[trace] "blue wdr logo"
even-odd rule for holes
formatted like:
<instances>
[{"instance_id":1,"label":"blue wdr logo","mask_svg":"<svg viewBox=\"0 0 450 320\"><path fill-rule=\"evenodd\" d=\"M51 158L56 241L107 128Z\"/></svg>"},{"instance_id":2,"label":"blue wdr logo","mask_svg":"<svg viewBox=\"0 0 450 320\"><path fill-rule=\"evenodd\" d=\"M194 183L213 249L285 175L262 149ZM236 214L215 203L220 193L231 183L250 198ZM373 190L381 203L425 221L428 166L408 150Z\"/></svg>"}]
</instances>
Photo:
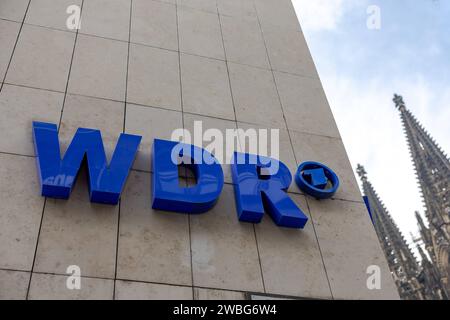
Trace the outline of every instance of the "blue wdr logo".
<instances>
[{"instance_id":1,"label":"blue wdr logo","mask_svg":"<svg viewBox=\"0 0 450 320\"><path fill-rule=\"evenodd\" d=\"M82 164L86 162L88 170L89 195L92 202L116 205L119 201L141 141L141 136L126 134L120 134L116 147L108 165L100 130L79 128L75 134L65 154L61 160L57 126L51 123L33 122L33 134L42 196L63 199L69 198ZM193 145L159 139L155 139L153 144L152 209L194 214L203 213L211 209L219 198L224 182L222 167L212 154L206 150ZM238 217L240 221L259 223L265 212L269 213L278 226L294 228L303 228L307 222L308 218L288 195L287 191L292 181L292 176L285 164L278 160L253 154L235 152L232 160L231 167ZM300 165L295 176L296 183L305 193L319 199L331 198L339 187L339 179L331 169L317 162L305 162ZM197 184L187 187L180 186L178 170L179 165L187 166L194 172ZM182 162L174 161L174 151ZM214 159L205 163L204 158Z\"/></svg>"}]
</instances>

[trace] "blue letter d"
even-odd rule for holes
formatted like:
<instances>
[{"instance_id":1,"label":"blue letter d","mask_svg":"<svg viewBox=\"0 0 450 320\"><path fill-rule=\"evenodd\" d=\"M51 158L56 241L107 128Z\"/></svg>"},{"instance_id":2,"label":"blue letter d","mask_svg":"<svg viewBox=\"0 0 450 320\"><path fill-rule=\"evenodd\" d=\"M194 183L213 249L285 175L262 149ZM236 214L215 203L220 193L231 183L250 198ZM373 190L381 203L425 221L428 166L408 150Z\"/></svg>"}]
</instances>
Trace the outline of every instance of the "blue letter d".
<instances>
[{"instance_id":1,"label":"blue letter d","mask_svg":"<svg viewBox=\"0 0 450 320\"><path fill-rule=\"evenodd\" d=\"M216 158L207 151L201 148L191 145L170 141L155 139L153 146L153 175L152 180L153 191L152 208L160 210L171 211L185 213L202 213L207 211L214 206L223 188L224 178L222 169ZM179 185L178 164L177 160L182 159L191 167L195 175L197 181L196 185L189 187L183 187ZM212 163L205 163L205 159L212 160Z\"/></svg>"}]
</instances>

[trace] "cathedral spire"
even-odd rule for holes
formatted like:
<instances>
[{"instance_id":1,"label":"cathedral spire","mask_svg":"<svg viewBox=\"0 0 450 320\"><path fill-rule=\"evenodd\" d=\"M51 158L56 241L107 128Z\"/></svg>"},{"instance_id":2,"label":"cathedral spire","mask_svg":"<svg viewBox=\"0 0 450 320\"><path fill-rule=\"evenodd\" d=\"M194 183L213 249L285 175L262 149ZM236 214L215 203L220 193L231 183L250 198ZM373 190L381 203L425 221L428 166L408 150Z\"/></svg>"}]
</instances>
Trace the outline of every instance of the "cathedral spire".
<instances>
[{"instance_id":1,"label":"cathedral spire","mask_svg":"<svg viewBox=\"0 0 450 320\"><path fill-rule=\"evenodd\" d=\"M450 289L450 268L449 264L450 248L450 160L430 135L407 108L402 97L396 94L393 100L397 109L399 110L406 136L420 189L426 210L425 214L429 224L427 229L421 218L417 220L421 229L421 234L433 261L437 266L441 275L441 280L447 291Z\"/></svg>"},{"instance_id":2,"label":"cathedral spire","mask_svg":"<svg viewBox=\"0 0 450 320\"><path fill-rule=\"evenodd\" d=\"M450 190L449 186L450 176L450 161L434 140L407 108L402 97L395 94L393 101L400 112L407 140L424 202L427 210L426 215L432 225L439 229L444 224L450 225L450 220L449 216L450 210ZM449 236L449 230L442 230Z\"/></svg>"},{"instance_id":3,"label":"cathedral spire","mask_svg":"<svg viewBox=\"0 0 450 320\"><path fill-rule=\"evenodd\" d=\"M429 260L427 256L420 245L418 243L416 246L419 253L421 257L422 263L430 261Z\"/></svg>"},{"instance_id":4,"label":"cathedral spire","mask_svg":"<svg viewBox=\"0 0 450 320\"><path fill-rule=\"evenodd\" d=\"M432 235L430 231L426 226L424 222L422 217L418 211L416 211L415 214L416 219L418 224L421 240L422 240L425 246L425 247L431 258L433 263L436 263L436 259L435 259L433 243Z\"/></svg>"},{"instance_id":5,"label":"cathedral spire","mask_svg":"<svg viewBox=\"0 0 450 320\"><path fill-rule=\"evenodd\" d=\"M396 108L398 108L400 110L404 108L405 108L405 104L402 96L395 94L394 93L394 97L393 100L395 104Z\"/></svg>"},{"instance_id":6,"label":"cathedral spire","mask_svg":"<svg viewBox=\"0 0 450 320\"><path fill-rule=\"evenodd\" d=\"M421 263L422 269L419 278L423 284L424 299L443 300L448 300L448 295L445 288L442 286L440 273L434 264L430 261L420 245L417 243L417 249L421 257Z\"/></svg>"},{"instance_id":7,"label":"cathedral spire","mask_svg":"<svg viewBox=\"0 0 450 320\"><path fill-rule=\"evenodd\" d=\"M416 278L419 272L419 267L417 261L398 227L387 210L367 177L367 173L362 165L358 165L357 172L361 180L364 194L368 199L372 213L373 223L389 265L391 271L394 276L400 295L404 299L420 299L421 297L418 292L420 289Z\"/></svg>"}]
</instances>

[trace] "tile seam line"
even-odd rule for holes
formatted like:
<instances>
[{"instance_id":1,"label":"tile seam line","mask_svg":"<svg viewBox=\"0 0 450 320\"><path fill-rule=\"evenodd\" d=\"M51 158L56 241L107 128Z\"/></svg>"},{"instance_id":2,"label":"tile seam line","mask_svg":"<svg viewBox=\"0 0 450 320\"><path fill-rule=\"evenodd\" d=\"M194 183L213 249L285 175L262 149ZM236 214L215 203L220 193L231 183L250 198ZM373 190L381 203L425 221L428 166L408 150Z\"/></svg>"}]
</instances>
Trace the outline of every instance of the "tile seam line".
<instances>
[{"instance_id":1,"label":"tile seam line","mask_svg":"<svg viewBox=\"0 0 450 320\"><path fill-rule=\"evenodd\" d=\"M23 154L13 153L0 151L0 155L22 157L31 158L35 159L37 157L35 156ZM364 201L362 200L347 199L341 198L334 198L334 197L330 199L336 201L342 201L346 202L364 204ZM153 171L148 171L140 169L131 168L130 171L141 173L149 174L153 174ZM288 194L302 195L306 195L304 194L305 193L288 191ZM230 185L234 185L234 183L232 182L224 181L224 184Z\"/></svg>"},{"instance_id":2,"label":"tile seam line","mask_svg":"<svg viewBox=\"0 0 450 320\"><path fill-rule=\"evenodd\" d=\"M183 90L182 73L181 60L180 39L179 12L179 8L178 1L176 0L175 1L176 28L178 51L177 49L178 61L179 84L180 96L181 120L182 128L183 126L183 133L185 128L184 113L184 103ZM195 294L194 285L194 281L193 258L192 243L191 222L191 218L189 214L187 218L188 230L189 241L190 267L190 276L191 284L190 288L191 288L192 299L194 299ZM187 178L186 168L184 168L184 174ZM186 180L186 186L188 183Z\"/></svg>"},{"instance_id":3,"label":"tile seam line","mask_svg":"<svg viewBox=\"0 0 450 320\"><path fill-rule=\"evenodd\" d=\"M47 202L47 198L44 198L44 202L42 210L38 232L36 240L36 243L33 258L32 267L30 271L30 275L28 284L26 297L25 300L28 300L31 287L32 278L34 271L38 249L39 241L39 239L41 235L42 228L44 217L45 210Z\"/></svg>"},{"instance_id":4,"label":"tile seam line","mask_svg":"<svg viewBox=\"0 0 450 320\"><path fill-rule=\"evenodd\" d=\"M58 133L59 135L61 125L62 123L63 115L66 102L67 95L69 94L68 90L69 86L74 59L77 46L77 42L79 33L77 28L77 30L75 33L74 43L73 47L72 52L67 78L63 101L61 111L58 128ZM84 0L82 0L81 5L80 12L80 16L82 15L83 9Z\"/></svg>"},{"instance_id":5,"label":"tile seam line","mask_svg":"<svg viewBox=\"0 0 450 320\"><path fill-rule=\"evenodd\" d=\"M175 287L191 288L191 285L184 284L168 283L155 281L151 281L132 279L120 277L116 278L117 279L107 277L95 276L81 276L82 279L102 280L114 282L115 281L131 282L143 284L151 284ZM303 296L285 295L273 292L252 291L248 291L244 290L223 288L218 287L206 286L198 285L200 286L194 286L194 289L219 290L218 291L234 292L246 294L246 293L261 294L268 294L278 296L282 296L288 298L299 298ZM68 277L71 275L62 273L41 271L34 271L33 274L36 275L43 275L63 277ZM13 272L27 273L31 273L31 271L25 271L21 270L9 269L0 268L0 271Z\"/></svg>"},{"instance_id":6,"label":"tile seam line","mask_svg":"<svg viewBox=\"0 0 450 320\"><path fill-rule=\"evenodd\" d=\"M236 108L230 74L226 48L225 43L222 21L218 6L218 1L216 0L216 7L219 26L220 30L222 45L224 53L225 62L227 73L229 87L232 103L235 120L234 122L236 130L238 128L238 124L237 117ZM262 265L257 237L256 232L255 224L252 224L254 238L255 240L255 244L259 267L260 270L261 282L264 293L266 293L266 289L263 270ZM238 143L239 151L242 151L242 143L238 137L237 139ZM233 185L234 188L234 184Z\"/></svg>"},{"instance_id":7,"label":"tile seam line","mask_svg":"<svg viewBox=\"0 0 450 320\"><path fill-rule=\"evenodd\" d=\"M212 11L204 9L191 6L183 4L178 4L178 0L175 0L176 5L182 10L188 10L202 12L202 13L215 15L218 12L216 11ZM155 1L159 1L157 0L152 0ZM217 4L216 7L217 9Z\"/></svg>"},{"instance_id":8,"label":"tile seam line","mask_svg":"<svg viewBox=\"0 0 450 320\"><path fill-rule=\"evenodd\" d=\"M5 71L2 81L0 85L0 93L2 92L4 84L5 84L8 72L12 63L13 58L22 32L23 27L25 23L26 16L28 12L31 2L31 0L28 0L28 2L23 18L21 22L13 21L9 21L11 22L15 22L20 24L19 30L12 50L11 55L6 68Z\"/></svg>"},{"instance_id":9,"label":"tile seam line","mask_svg":"<svg viewBox=\"0 0 450 320\"><path fill-rule=\"evenodd\" d=\"M44 271L36 271L30 272L32 271L27 271L25 272L29 272L33 274L43 275L58 276L65 277L67 278L71 276L71 274L65 273L56 272ZM100 276L86 275L88 276L81 275L81 278L88 279L106 280L110 281L114 281L117 280L113 277L104 276ZM14 271L23 272L25 271L15 270L11 270L9 269L5 271ZM1 268L0 268L0 270L5 270Z\"/></svg>"},{"instance_id":10,"label":"tile seam line","mask_svg":"<svg viewBox=\"0 0 450 320\"><path fill-rule=\"evenodd\" d=\"M287 129L288 135L290 142L291 150L293 153L295 160L298 166L299 163L294 151L295 150L293 144L291 134L287 122L281 98L276 80L275 74L272 67L272 62L269 53L266 41L266 37L263 30L260 19L259 13L257 9L255 0L253 0L253 5L255 10L259 26L263 40L270 67L275 88L283 116L284 121ZM311 210L310 212L308 201L306 197L304 197L307 204L308 210L311 216L311 221L316 238L317 243L321 257L322 264L325 271L326 278L330 291L331 296L334 297L331 289L331 284L323 257L319 241L317 235L315 231L313 220Z\"/></svg>"},{"instance_id":11,"label":"tile seam line","mask_svg":"<svg viewBox=\"0 0 450 320\"><path fill-rule=\"evenodd\" d=\"M32 158L36 158L36 156L32 154L23 154L15 152L4 151L0 151L1 156L2 155L9 156L15 156ZM338 200L357 203L363 203L363 200L351 199L349 198L333 197L330 199L334 200ZM150 173L150 175L153 171L152 170L148 170L136 168L131 168L130 170L132 171L146 173ZM299 194L305 194L301 192L296 192L288 191L288 193ZM233 185L234 183L233 182L225 181L224 183ZM221 164L224 166L228 166L231 164L224 163L226 164Z\"/></svg>"},{"instance_id":12,"label":"tile seam line","mask_svg":"<svg viewBox=\"0 0 450 320\"><path fill-rule=\"evenodd\" d=\"M34 270L38 251L40 235L41 235L42 227L44 219L46 203L47 203L47 198L45 198L39 227L38 236L36 240L35 252L34 253L33 262L30 274L30 278L27 291L26 300L28 300L30 291L32 278ZM58 130L58 134L59 132L62 120L64 108L66 100L68 87L69 83L71 70L73 62L76 47L78 32L78 28L75 35L73 47L72 52L71 59L68 72L64 96L61 108L61 112L59 121ZM83 7L84 0L81 3L80 16L82 11ZM24 22L26 18L26 14L25 13ZM30 0L29 5L31 4L31 0ZM26 12L28 12L28 7Z\"/></svg>"},{"instance_id":13,"label":"tile seam line","mask_svg":"<svg viewBox=\"0 0 450 320\"><path fill-rule=\"evenodd\" d=\"M32 271L30 270L16 269L8 267L0 267L0 271L9 272L16 272L25 273L29 273Z\"/></svg>"},{"instance_id":14,"label":"tile seam line","mask_svg":"<svg viewBox=\"0 0 450 320\"><path fill-rule=\"evenodd\" d=\"M211 115L206 115L198 113L177 110L159 106L144 104L128 101L124 101L101 97L92 96L83 94L75 93L68 92L67 95L82 97L87 98L107 101L119 103L126 103L127 105L131 105L146 108L150 108L185 114L190 115L198 116L232 122L234 122L234 120L228 118L224 118ZM335 140L340 140L342 143L343 141L342 137L340 137L325 135L292 129L284 128L276 128L280 130L289 131L306 135L313 136L328 138ZM50 92L55 93L60 93L64 94L65 92L48 89L18 84L5 82L4 84L8 86L12 86L17 87L37 90ZM272 126L268 124L259 123L255 123L246 121L237 121L236 123L238 124L237 129L243 129L239 125L239 123L244 124L248 124L268 128Z\"/></svg>"},{"instance_id":15,"label":"tile seam line","mask_svg":"<svg viewBox=\"0 0 450 320\"><path fill-rule=\"evenodd\" d=\"M201 12L207 14L214 14L218 13L222 16L229 17L241 20L248 20L249 18L256 17L257 11L254 5L255 11L255 15L238 15L240 14L235 15L222 13L217 6L217 11L212 11L204 9L182 4L177 5L182 9L196 11ZM294 32L299 33L303 33L298 17L295 15L297 19L298 23L298 27L286 26L280 26L271 22L265 22L266 26L282 30ZM169 5L175 5L173 4L158 0L150 0L165 3ZM217 0L216 3L217 5Z\"/></svg>"},{"instance_id":16,"label":"tile seam line","mask_svg":"<svg viewBox=\"0 0 450 320\"><path fill-rule=\"evenodd\" d=\"M25 154L14 153L10 152L6 152L0 151L1 156L2 155L11 156L23 157L32 158L34 158L35 160L36 156Z\"/></svg>"},{"instance_id":17,"label":"tile seam line","mask_svg":"<svg viewBox=\"0 0 450 320\"><path fill-rule=\"evenodd\" d=\"M200 58L209 59L221 62L227 62L229 63L247 67L266 71L270 71L287 74L289 75L306 78L309 78L309 77L276 70L261 68L246 64L212 58L189 53L181 52L182 55L187 55ZM66 93L70 95L75 95L93 98L113 101L120 102L126 102L130 104L133 104L158 108L162 108L167 110L180 111L175 109L171 109L168 107L160 107L141 103L137 102L120 100L104 97L88 95L75 92L71 92L70 90ZM34 86L30 85L13 82L9 82L5 79L1 84L21 87L34 89L47 91L57 93L64 93L64 91ZM146 47L155 49L166 50L155 47L146 46ZM296 129L289 129L294 131L303 132ZM172 51L170 52L178 53L178 51ZM247 122L242 120L241 120L237 122ZM134 43L130 43L131 45L135 45ZM313 79L318 80L317 78L310 78ZM69 34L75 34L74 32ZM191 113L190 111L185 113ZM215 117L214 115L209 117ZM231 120L224 118L222 119ZM126 42L122 42L125 44Z\"/></svg>"},{"instance_id":18,"label":"tile seam line","mask_svg":"<svg viewBox=\"0 0 450 320\"><path fill-rule=\"evenodd\" d=\"M153 284L170 286L177 287L182 287L189 288L193 287L195 289L199 288L202 289L215 290L231 292L238 292L242 293L255 292L253 291L248 291L236 289L232 289L215 287L203 286L201 285L193 286L185 284L166 283L162 282L152 281L139 280L124 278L119 278L116 280L127 282L133 282L145 284ZM261 292L256 291L255 293L263 294L266 292L259 291Z\"/></svg>"},{"instance_id":19,"label":"tile seam line","mask_svg":"<svg viewBox=\"0 0 450 320\"><path fill-rule=\"evenodd\" d=\"M218 8L217 2L216 0L216 4L217 14L221 38L225 61L225 65L226 67L228 80L229 92L230 93L233 110L234 118L235 128L237 128L237 118L235 102L232 88L230 75L229 66L227 59L227 53L225 45L223 30L222 24L222 20L221 20ZM240 141L239 144L241 148L242 146L240 145ZM234 120L229 120L232 121Z\"/></svg>"},{"instance_id":20,"label":"tile seam line","mask_svg":"<svg viewBox=\"0 0 450 320\"><path fill-rule=\"evenodd\" d=\"M322 263L327 281L331 297L334 301L334 294L332 289L330 277L329 278L328 272L324 259L321 246L320 247L319 240L314 221L313 214L310 208L309 201L307 197L305 197L306 204L311 218L311 225L312 225L317 244Z\"/></svg>"},{"instance_id":21,"label":"tile seam line","mask_svg":"<svg viewBox=\"0 0 450 320\"><path fill-rule=\"evenodd\" d=\"M6 18L0 18L1 21L12 22L20 24L23 22L19 21L18 21Z\"/></svg>"},{"instance_id":22,"label":"tile seam line","mask_svg":"<svg viewBox=\"0 0 450 320\"><path fill-rule=\"evenodd\" d=\"M364 202L363 200L359 201L350 199L338 198L333 197L327 201L340 201L347 202L351 203L364 204ZM147 171L140 169L133 169L132 167L131 171L140 173L152 175L153 173L153 171ZM301 192L293 192L288 190L287 192L288 194L297 195L302 195L306 197L307 196L305 193ZM229 185L234 185L236 184L232 182L224 181L224 184ZM183 178L187 178L192 180L193 179L186 176L183 176ZM1 151L0 153L1 155Z\"/></svg>"},{"instance_id":23,"label":"tile seam line","mask_svg":"<svg viewBox=\"0 0 450 320\"><path fill-rule=\"evenodd\" d=\"M283 118L288 135L292 153L293 151L292 142L291 138L289 134L287 123L284 114L283 109L281 105L281 101L278 93L278 89L276 87L275 78L274 74L272 70L272 66L265 39L262 28L259 15L257 10L255 1L253 0L252 1L253 8L254 10L256 15L256 19L258 23L259 30L264 44L265 52L274 83L275 87L277 91L277 95L280 105L283 116ZM266 292L263 269L259 249L259 247L258 248L258 255L260 266L261 275L263 280L264 293L265 292ZM256 227L257 226L253 225L254 233L255 238L257 246L258 246L259 246L258 241L257 238ZM294 159L297 164L297 160L295 158L295 152L294 154Z\"/></svg>"},{"instance_id":24,"label":"tile seam line","mask_svg":"<svg viewBox=\"0 0 450 320\"><path fill-rule=\"evenodd\" d=\"M3 81L0 86L0 93L2 92L5 80L6 80L7 74L11 65L19 40L20 36L22 33L24 22L26 18L31 2L31 0L29 0L19 29L13 49L3 78ZM41 227L46 203L46 199L44 199L42 207L41 214L40 223L37 235L36 236L36 242L34 254L32 263L31 268L29 280L28 279L27 292L25 298L26 300L28 297L28 295L30 287L32 275L32 271L33 269L36 256L37 246L38 241L40 234Z\"/></svg>"},{"instance_id":25,"label":"tile seam line","mask_svg":"<svg viewBox=\"0 0 450 320\"><path fill-rule=\"evenodd\" d=\"M362 204L363 206L364 202L363 201L359 201L347 199L337 198L332 198L328 200L331 201L337 201L350 203L357 204ZM130 171L144 174L151 175L154 173L150 171L145 171L137 169L131 169ZM301 195L307 197L304 193L288 191L286 192L290 195ZM224 182L224 184L231 186L232 186L236 185L232 182ZM16 154L12 156L17 156L21 157L22 155L18 155ZM61 201L66 201L63 199L55 199ZM32 158L28 156L27 156L23 156L23 157ZM0 152L0 155L4 153ZM191 178L187 178L191 180L193 179ZM186 178L188 177L184 177L182 178ZM10 154L5 154L8 155Z\"/></svg>"},{"instance_id":26,"label":"tile seam line","mask_svg":"<svg viewBox=\"0 0 450 320\"><path fill-rule=\"evenodd\" d=\"M123 127L122 133L125 133L126 129L126 125L127 103L126 103L128 96L128 83L129 73L130 51L130 44L132 23L133 5L133 0L130 0L130 6L128 31L127 54L127 63L125 79L125 100L126 101L122 102L124 106L123 121ZM113 287L112 300L116 300L116 283L118 268L119 252L120 230L120 226L122 203L121 197L119 200L118 207L117 228L115 257L114 278Z\"/></svg>"}]
</instances>

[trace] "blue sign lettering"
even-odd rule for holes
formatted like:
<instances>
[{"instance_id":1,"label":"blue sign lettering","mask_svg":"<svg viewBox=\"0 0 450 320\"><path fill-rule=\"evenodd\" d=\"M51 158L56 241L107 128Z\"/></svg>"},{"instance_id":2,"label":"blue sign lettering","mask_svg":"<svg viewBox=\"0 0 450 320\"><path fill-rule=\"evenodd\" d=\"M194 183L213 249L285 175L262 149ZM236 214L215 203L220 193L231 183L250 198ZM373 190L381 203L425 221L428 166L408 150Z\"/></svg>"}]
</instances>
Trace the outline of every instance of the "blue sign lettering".
<instances>
[{"instance_id":1,"label":"blue sign lettering","mask_svg":"<svg viewBox=\"0 0 450 320\"><path fill-rule=\"evenodd\" d=\"M198 147L170 141L155 139L153 146L153 170L152 187L153 185L152 206L154 209L187 213L202 213L207 211L213 207L222 191L224 180L223 172L220 164L216 161L208 165L202 160L207 157L214 158L208 151ZM191 187L181 187L179 184L179 179L177 159L183 159L185 165L190 167L195 175L197 183Z\"/></svg>"},{"instance_id":2,"label":"blue sign lettering","mask_svg":"<svg viewBox=\"0 0 450 320\"><path fill-rule=\"evenodd\" d=\"M121 134L109 165L108 167L100 130L79 128L73 138L62 160L60 154L57 126L53 124L40 122L33 122L33 133L38 171L42 196L67 199L71 192L81 165L86 156L89 175L89 187L90 201L100 203L117 204L142 137L126 134Z\"/></svg>"},{"instance_id":3,"label":"blue sign lettering","mask_svg":"<svg viewBox=\"0 0 450 320\"><path fill-rule=\"evenodd\" d=\"M126 134L120 135L109 165L108 166L100 130L79 128L73 138L62 160L61 158L57 126L51 123L33 122L33 134L42 196L68 199L83 161L86 160L89 178L89 193L91 202L111 204L118 203L141 140L141 136ZM164 140L155 139L153 146L152 205L153 209L186 213L202 213L211 209L217 201L223 188L224 178L221 166L214 156L202 148L187 144ZM292 176L285 164L280 161L267 157L235 152L231 167L238 217L240 221L259 223L266 211L278 226L293 228L303 228L309 219L289 196L287 191L292 181ZM339 179L331 169L320 163L314 162L305 162L299 166L295 178L297 184L305 193L318 199L332 198L339 186ZM180 186L178 165L188 166L195 173L196 183L192 186Z\"/></svg>"},{"instance_id":4,"label":"blue sign lettering","mask_svg":"<svg viewBox=\"0 0 450 320\"><path fill-rule=\"evenodd\" d=\"M280 226L294 228L303 228L308 220L308 218L288 195L286 191L292 182L292 177L288 169L282 162L265 157L234 152L234 160L231 165L238 215L240 221L259 223L263 217L265 210L269 213L276 224Z\"/></svg>"},{"instance_id":5,"label":"blue sign lettering","mask_svg":"<svg viewBox=\"0 0 450 320\"><path fill-rule=\"evenodd\" d=\"M295 178L298 186L301 190L317 199L325 199L330 198L334 195L337 190L339 186L339 180L337 176L333 170L322 164L317 162L313 162L305 162L300 165L297 170ZM327 188L329 183L331 186Z\"/></svg>"}]
</instances>

